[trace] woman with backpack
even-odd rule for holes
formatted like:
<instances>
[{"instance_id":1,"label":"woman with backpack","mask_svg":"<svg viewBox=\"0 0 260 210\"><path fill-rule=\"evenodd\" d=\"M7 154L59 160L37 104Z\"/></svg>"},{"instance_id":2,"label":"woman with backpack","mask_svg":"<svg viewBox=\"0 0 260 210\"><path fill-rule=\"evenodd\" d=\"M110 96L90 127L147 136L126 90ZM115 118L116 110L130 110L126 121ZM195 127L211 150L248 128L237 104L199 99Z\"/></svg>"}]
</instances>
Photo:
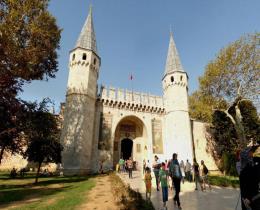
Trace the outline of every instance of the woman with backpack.
<instances>
[{"instance_id":1,"label":"woman with backpack","mask_svg":"<svg viewBox=\"0 0 260 210\"><path fill-rule=\"evenodd\" d=\"M206 184L208 184L210 190L211 190L211 186L208 179L208 171L209 173L208 169L205 164L203 160L201 160L201 176L202 186L202 190L206 190Z\"/></svg>"},{"instance_id":2,"label":"woman with backpack","mask_svg":"<svg viewBox=\"0 0 260 210\"><path fill-rule=\"evenodd\" d=\"M179 196L180 190L180 185L182 177L182 176L179 163L177 159L177 155L175 152L172 157L172 159L170 163L169 169L170 175L172 179L175 191L174 201L174 205L176 205L177 204L179 209L183 209L181 207Z\"/></svg>"}]
</instances>

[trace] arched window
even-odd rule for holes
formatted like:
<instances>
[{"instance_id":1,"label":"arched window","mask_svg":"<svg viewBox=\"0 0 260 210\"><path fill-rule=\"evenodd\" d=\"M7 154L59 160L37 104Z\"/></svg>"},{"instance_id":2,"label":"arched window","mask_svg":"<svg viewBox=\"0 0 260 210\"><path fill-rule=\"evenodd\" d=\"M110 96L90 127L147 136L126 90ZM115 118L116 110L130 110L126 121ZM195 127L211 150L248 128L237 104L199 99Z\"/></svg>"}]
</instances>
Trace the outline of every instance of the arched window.
<instances>
[{"instance_id":1,"label":"arched window","mask_svg":"<svg viewBox=\"0 0 260 210\"><path fill-rule=\"evenodd\" d=\"M94 66L96 63L96 58L94 58Z\"/></svg>"},{"instance_id":2,"label":"arched window","mask_svg":"<svg viewBox=\"0 0 260 210\"><path fill-rule=\"evenodd\" d=\"M180 76L180 81L182 81L183 77L184 76Z\"/></svg>"},{"instance_id":3,"label":"arched window","mask_svg":"<svg viewBox=\"0 0 260 210\"><path fill-rule=\"evenodd\" d=\"M86 60L87 58L87 57L86 53L83 53L82 60Z\"/></svg>"},{"instance_id":4,"label":"arched window","mask_svg":"<svg viewBox=\"0 0 260 210\"><path fill-rule=\"evenodd\" d=\"M171 82L174 82L174 78L175 77L171 76Z\"/></svg>"},{"instance_id":5,"label":"arched window","mask_svg":"<svg viewBox=\"0 0 260 210\"><path fill-rule=\"evenodd\" d=\"M75 59L75 52L72 57L73 62Z\"/></svg>"}]
</instances>

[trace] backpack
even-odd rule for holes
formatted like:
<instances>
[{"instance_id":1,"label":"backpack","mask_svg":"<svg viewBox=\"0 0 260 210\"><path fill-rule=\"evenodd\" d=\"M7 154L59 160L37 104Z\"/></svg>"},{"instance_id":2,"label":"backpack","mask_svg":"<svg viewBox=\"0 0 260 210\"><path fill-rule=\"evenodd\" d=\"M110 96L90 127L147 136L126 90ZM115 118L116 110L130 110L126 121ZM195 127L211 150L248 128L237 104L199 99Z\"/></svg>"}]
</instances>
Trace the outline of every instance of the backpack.
<instances>
[{"instance_id":1,"label":"backpack","mask_svg":"<svg viewBox=\"0 0 260 210\"><path fill-rule=\"evenodd\" d=\"M206 176L208 173L208 168L204 165L203 170L203 172Z\"/></svg>"},{"instance_id":2,"label":"backpack","mask_svg":"<svg viewBox=\"0 0 260 210\"><path fill-rule=\"evenodd\" d=\"M179 179L181 179L182 175L181 176L180 166L176 164L175 164L171 161L170 165L171 171L171 177Z\"/></svg>"}]
</instances>

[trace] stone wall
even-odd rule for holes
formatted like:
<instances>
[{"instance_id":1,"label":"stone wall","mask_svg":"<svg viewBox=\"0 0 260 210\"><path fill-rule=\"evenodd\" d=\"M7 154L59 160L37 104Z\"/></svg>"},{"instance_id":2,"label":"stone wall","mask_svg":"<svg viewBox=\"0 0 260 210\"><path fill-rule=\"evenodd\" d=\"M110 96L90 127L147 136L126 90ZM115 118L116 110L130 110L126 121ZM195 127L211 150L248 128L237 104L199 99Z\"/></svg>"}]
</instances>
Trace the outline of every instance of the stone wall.
<instances>
[{"instance_id":1,"label":"stone wall","mask_svg":"<svg viewBox=\"0 0 260 210\"><path fill-rule=\"evenodd\" d=\"M1 163L0 167L0 171L4 171L11 170L13 167L19 170L20 169L26 167L28 162L26 161L28 160L22 159L24 158L20 155L16 155L6 154L5 155Z\"/></svg>"},{"instance_id":2,"label":"stone wall","mask_svg":"<svg viewBox=\"0 0 260 210\"><path fill-rule=\"evenodd\" d=\"M214 159L213 158L211 154L211 150L210 152L207 147L206 130L206 126L207 124L205 123L193 120L191 120L192 129L193 133L193 138L195 149L195 156L199 165L201 160L205 160L204 161L209 170L216 171L218 171L218 169Z\"/></svg>"},{"instance_id":3,"label":"stone wall","mask_svg":"<svg viewBox=\"0 0 260 210\"><path fill-rule=\"evenodd\" d=\"M119 88L114 88L112 87L108 88L104 86L101 86L100 88L98 97L102 100L110 100L114 102L123 103L127 103L132 102L130 103L140 104L144 106L150 106L159 107L163 109L164 108L163 97L161 96L152 95L148 93L134 92L126 89L126 90Z\"/></svg>"},{"instance_id":4,"label":"stone wall","mask_svg":"<svg viewBox=\"0 0 260 210\"><path fill-rule=\"evenodd\" d=\"M9 154L11 153L6 153L4 157L0 166L0 171L11 171L13 167L14 168L18 170L18 171L23 168L27 167L28 165L28 161L22 157L23 156L17 154L13 155ZM57 165L53 163L48 163L50 164L43 164L43 166L41 168L42 172L44 169L48 169L48 171L52 172L56 171ZM33 168L34 166L36 171L37 164L32 164L34 165L29 165L29 166L33 170L32 166Z\"/></svg>"}]
</instances>

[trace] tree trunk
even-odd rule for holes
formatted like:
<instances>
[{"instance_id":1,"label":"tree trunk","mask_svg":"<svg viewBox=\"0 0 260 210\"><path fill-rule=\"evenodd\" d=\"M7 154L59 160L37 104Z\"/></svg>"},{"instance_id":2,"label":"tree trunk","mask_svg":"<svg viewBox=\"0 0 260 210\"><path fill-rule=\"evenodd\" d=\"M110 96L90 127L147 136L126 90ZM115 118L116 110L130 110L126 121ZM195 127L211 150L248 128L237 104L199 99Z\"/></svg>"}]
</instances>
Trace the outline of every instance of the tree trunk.
<instances>
[{"instance_id":1,"label":"tree trunk","mask_svg":"<svg viewBox=\"0 0 260 210\"><path fill-rule=\"evenodd\" d=\"M39 166L38 167L36 176L35 183L38 183L38 179L40 170L42 163L43 162L39 162Z\"/></svg>"},{"instance_id":2,"label":"tree trunk","mask_svg":"<svg viewBox=\"0 0 260 210\"><path fill-rule=\"evenodd\" d=\"M238 104L239 106L239 101L235 107L236 117L236 129L238 133L240 142L241 142L241 145L244 149L247 145L245 131L244 127L242 123L242 117Z\"/></svg>"},{"instance_id":3,"label":"tree trunk","mask_svg":"<svg viewBox=\"0 0 260 210\"><path fill-rule=\"evenodd\" d=\"M235 117L234 117L227 111L230 109L225 110L224 112L231 121L233 124L236 131L237 136L239 140L241 149L245 148L247 145L246 137L245 134L244 127L242 123L242 116L239 107L239 102L241 101L238 101L235 106Z\"/></svg>"},{"instance_id":4,"label":"tree trunk","mask_svg":"<svg viewBox=\"0 0 260 210\"><path fill-rule=\"evenodd\" d=\"M1 164L1 163L3 156L5 148L5 146L3 146L0 153L0 166Z\"/></svg>"}]
</instances>

